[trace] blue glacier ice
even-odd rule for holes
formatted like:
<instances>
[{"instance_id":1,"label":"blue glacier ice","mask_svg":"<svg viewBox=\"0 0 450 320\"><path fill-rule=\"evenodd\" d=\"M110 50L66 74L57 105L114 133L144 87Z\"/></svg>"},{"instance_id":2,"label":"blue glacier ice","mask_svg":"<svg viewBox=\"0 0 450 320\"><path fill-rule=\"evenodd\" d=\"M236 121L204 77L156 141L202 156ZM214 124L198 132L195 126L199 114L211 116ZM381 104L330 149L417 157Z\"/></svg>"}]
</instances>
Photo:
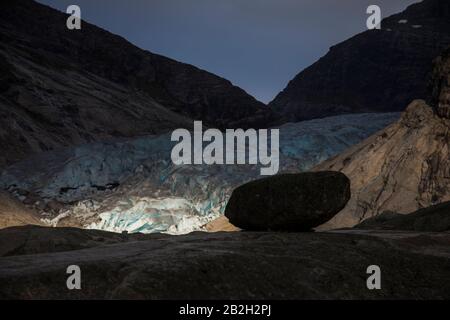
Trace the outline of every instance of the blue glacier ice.
<instances>
[{"instance_id":1,"label":"blue glacier ice","mask_svg":"<svg viewBox=\"0 0 450 320\"><path fill-rule=\"evenodd\" d=\"M7 168L0 177L0 186L13 192L24 190L36 195L45 202L56 200L64 205L57 215L42 211L43 222L54 225L69 217L81 227L120 232L165 232L175 234L182 234L202 229L203 225L223 214L228 198L235 187L248 181L260 178L260 167L256 165L190 165L176 166L172 163L170 155L174 142L170 142L170 134L96 143L44 153ZM297 172L304 171L358 143L397 120L400 113L374 113L345 115L287 124L280 127L280 172Z\"/></svg>"}]
</instances>

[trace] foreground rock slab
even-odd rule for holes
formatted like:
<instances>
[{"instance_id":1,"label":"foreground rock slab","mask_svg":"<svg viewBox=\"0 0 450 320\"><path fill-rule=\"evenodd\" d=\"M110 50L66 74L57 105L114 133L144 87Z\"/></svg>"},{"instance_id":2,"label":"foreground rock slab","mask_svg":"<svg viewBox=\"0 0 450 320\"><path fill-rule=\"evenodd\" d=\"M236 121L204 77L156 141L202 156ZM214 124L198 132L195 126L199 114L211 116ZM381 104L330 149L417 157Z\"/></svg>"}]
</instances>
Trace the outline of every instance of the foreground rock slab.
<instances>
[{"instance_id":1,"label":"foreground rock slab","mask_svg":"<svg viewBox=\"0 0 450 320\"><path fill-rule=\"evenodd\" d=\"M29 225L21 227L13 227L5 229L0 232L0 257L10 256L60 252L85 249L105 245L134 241L156 239L167 237L165 234L153 234L149 235L139 234L124 234L114 233L97 230L86 230L75 228L53 228Z\"/></svg>"},{"instance_id":2,"label":"foreground rock slab","mask_svg":"<svg viewBox=\"0 0 450 320\"><path fill-rule=\"evenodd\" d=\"M233 225L246 230L263 231L275 230L292 231L307 231L326 222L335 216L346 204L350 198L350 181L345 175L339 172L324 171L315 173L283 174L250 182L235 189L226 207L225 215Z\"/></svg>"},{"instance_id":3,"label":"foreground rock slab","mask_svg":"<svg viewBox=\"0 0 450 320\"><path fill-rule=\"evenodd\" d=\"M196 233L184 236L154 236L148 240L102 245L80 250L10 256L0 258L0 299L6 299L433 299L450 299L450 233L425 233L393 231L379 231L374 234L364 230L344 230L337 233L268 233L264 232ZM369 265L379 265L382 272L382 290L368 290L366 284L367 277L366 270ZM68 290L66 286L67 275L66 270L69 265L79 265L82 273L81 290ZM64 232L65 229L47 229L47 235L50 240L54 232ZM42 244L47 238L41 237Z\"/></svg>"}]
</instances>

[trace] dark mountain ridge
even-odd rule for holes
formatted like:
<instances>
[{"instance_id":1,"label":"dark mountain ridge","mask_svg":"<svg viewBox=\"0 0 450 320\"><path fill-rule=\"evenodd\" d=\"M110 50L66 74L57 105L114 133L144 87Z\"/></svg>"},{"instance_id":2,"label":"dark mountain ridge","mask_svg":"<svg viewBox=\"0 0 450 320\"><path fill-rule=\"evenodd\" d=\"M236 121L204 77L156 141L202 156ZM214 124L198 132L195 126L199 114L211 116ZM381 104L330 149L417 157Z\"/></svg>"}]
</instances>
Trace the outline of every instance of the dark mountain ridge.
<instances>
[{"instance_id":1,"label":"dark mountain ridge","mask_svg":"<svg viewBox=\"0 0 450 320\"><path fill-rule=\"evenodd\" d=\"M442 52L450 43L450 2L446 0L427 0L410 6L404 12L388 17L382 21L381 30L368 30L330 48L329 52L318 61L297 75L288 85L269 105L289 121L298 121L347 113L403 111L405 106L414 99L428 97L427 83L432 67L432 60Z\"/></svg>"},{"instance_id":2,"label":"dark mountain ridge","mask_svg":"<svg viewBox=\"0 0 450 320\"><path fill-rule=\"evenodd\" d=\"M203 120L205 125L222 128L266 126L271 117L267 107L227 80L192 66L138 48L122 38L83 21L81 30L70 30L65 26L68 15L30 0L7 0L0 2L0 146L4 152L0 160L0 166L17 161L34 152L38 152L65 146L119 137L126 137L161 133L175 128L192 126L192 120Z\"/></svg>"}]
</instances>

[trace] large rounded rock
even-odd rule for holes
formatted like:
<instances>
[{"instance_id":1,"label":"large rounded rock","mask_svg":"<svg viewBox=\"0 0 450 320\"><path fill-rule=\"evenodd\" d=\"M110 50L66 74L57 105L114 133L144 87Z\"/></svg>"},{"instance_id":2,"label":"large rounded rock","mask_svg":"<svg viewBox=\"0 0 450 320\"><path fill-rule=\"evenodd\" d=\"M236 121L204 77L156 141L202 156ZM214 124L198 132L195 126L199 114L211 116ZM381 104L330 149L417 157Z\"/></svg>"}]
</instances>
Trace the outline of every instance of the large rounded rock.
<instances>
[{"instance_id":1,"label":"large rounded rock","mask_svg":"<svg viewBox=\"0 0 450 320\"><path fill-rule=\"evenodd\" d=\"M284 174L258 180L245 184L235 189L226 207L225 214L232 224L245 230L263 231L267 230L282 231L307 231L326 222L343 209L350 198L350 181L343 173L326 171L324 172L313 172L294 174Z\"/></svg>"}]
</instances>

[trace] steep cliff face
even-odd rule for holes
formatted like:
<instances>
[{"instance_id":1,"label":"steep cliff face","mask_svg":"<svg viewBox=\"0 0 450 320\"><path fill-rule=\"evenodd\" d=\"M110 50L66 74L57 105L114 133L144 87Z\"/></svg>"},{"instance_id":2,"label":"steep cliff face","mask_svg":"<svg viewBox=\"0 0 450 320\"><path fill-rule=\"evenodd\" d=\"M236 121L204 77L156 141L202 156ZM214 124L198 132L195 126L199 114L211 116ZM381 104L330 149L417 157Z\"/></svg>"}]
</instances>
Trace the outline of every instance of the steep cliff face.
<instances>
[{"instance_id":1,"label":"steep cliff face","mask_svg":"<svg viewBox=\"0 0 450 320\"><path fill-rule=\"evenodd\" d=\"M443 51L450 43L450 2L446 0L425 0L407 8L404 12L392 16L383 20L381 30L369 30L333 47L323 58L297 75L281 93L269 105L288 120L295 121L316 118L345 113L403 111L405 106L414 99L427 99L427 79L432 67L431 61Z\"/></svg>"},{"instance_id":2,"label":"steep cliff face","mask_svg":"<svg viewBox=\"0 0 450 320\"><path fill-rule=\"evenodd\" d=\"M208 125L217 127L256 126L266 125L269 116L266 106L226 80L190 65L184 64L137 48L123 39L83 21L81 30L70 31L66 27L67 15L30 0L5 0L0 2L0 147L3 151L0 157L0 167L23 158L31 153L43 151L61 146L72 145L101 140L113 137L127 137L164 132L174 128L191 126L191 119L202 120Z\"/></svg>"},{"instance_id":3,"label":"steep cliff face","mask_svg":"<svg viewBox=\"0 0 450 320\"><path fill-rule=\"evenodd\" d=\"M449 144L450 140L449 99L450 51L447 51L436 60L432 84L432 104L436 112L424 100L416 100L409 105L399 121L336 157L317 166L314 170L333 170L342 171L350 178L352 185L352 198L345 209L323 227L328 228L345 227L352 226L367 218L378 215L386 211L392 211L398 213L409 213L424 207L450 200L450 155Z\"/></svg>"},{"instance_id":4,"label":"steep cliff face","mask_svg":"<svg viewBox=\"0 0 450 320\"><path fill-rule=\"evenodd\" d=\"M440 56L435 60L434 65L433 75L430 83L431 93L432 91L431 99L431 103L437 112L439 116L445 118L450 119L450 47Z\"/></svg>"}]
</instances>

